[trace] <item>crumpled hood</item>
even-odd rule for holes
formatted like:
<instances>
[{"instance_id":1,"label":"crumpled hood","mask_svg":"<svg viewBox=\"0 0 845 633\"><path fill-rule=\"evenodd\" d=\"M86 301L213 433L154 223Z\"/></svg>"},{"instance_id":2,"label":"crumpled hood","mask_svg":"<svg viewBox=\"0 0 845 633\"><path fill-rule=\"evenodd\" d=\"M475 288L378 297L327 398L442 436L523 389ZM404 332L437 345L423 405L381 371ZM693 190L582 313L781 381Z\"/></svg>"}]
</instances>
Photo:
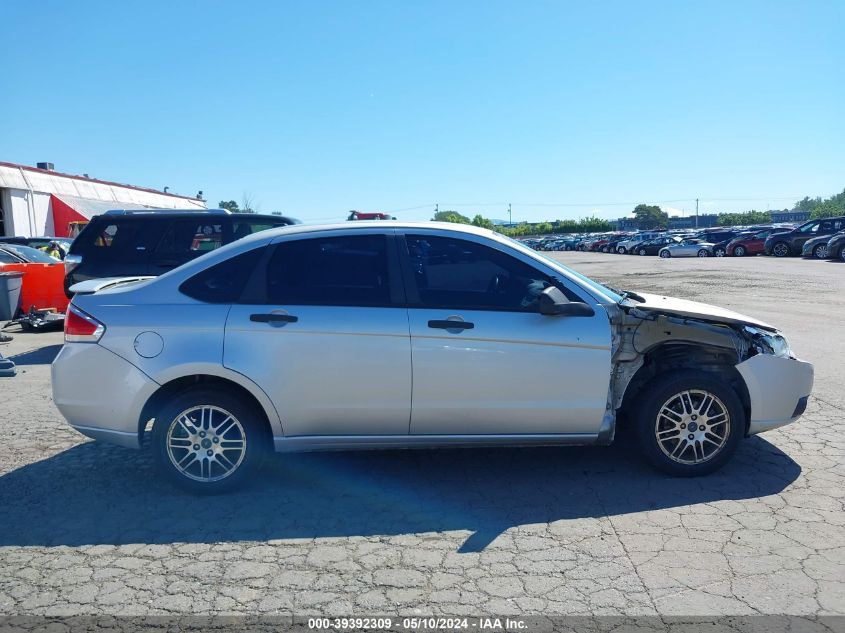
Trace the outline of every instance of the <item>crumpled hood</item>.
<instances>
[{"instance_id":1,"label":"crumpled hood","mask_svg":"<svg viewBox=\"0 0 845 633\"><path fill-rule=\"evenodd\" d=\"M661 314L692 318L710 322L731 324L748 325L773 331L778 331L775 327L762 321L733 311L709 304L647 293L636 293L647 301L643 303L637 303L630 299L631 304L634 309Z\"/></svg>"}]
</instances>

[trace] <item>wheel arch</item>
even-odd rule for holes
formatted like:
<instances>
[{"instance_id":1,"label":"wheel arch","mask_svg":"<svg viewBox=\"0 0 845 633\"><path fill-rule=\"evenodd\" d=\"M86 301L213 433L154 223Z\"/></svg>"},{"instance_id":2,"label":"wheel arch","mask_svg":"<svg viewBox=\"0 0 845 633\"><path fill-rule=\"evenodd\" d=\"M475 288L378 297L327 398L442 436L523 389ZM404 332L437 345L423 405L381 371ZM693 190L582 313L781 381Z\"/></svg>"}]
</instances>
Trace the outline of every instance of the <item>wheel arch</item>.
<instances>
[{"instance_id":1,"label":"wheel arch","mask_svg":"<svg viewBox=\"0 0 845 633\"><path fill-rule=\"evenodd\" d=\"M264 391L241 376L240 380L235 377L202 372L195 372L172 377L168 380L160 382L161 386L149 397L142 408L138 421L139 445L143 446L145 434L156 413L167 399L187 388L197 386L218 388L227 390L251 405L262 415L262 421L266 426L271 443L274 436L283 435L281 421L275 408Z\"/></svg>"},{"instance_id":2,"label":"wheel arch","mask_svg":"<svg viewBox=\"0 0 845 633\"><path fill-rule=\"evenodd\" d=\"M746 434L751 417L751 406L750 395L744 379L736 367L736 352L730 349L684 341L675 342L662 342L649 349L643 356L643 363L630 379L623 395L620 411L627 414L635 406L639 395L648 388L649 384L662 375L681 370L697 370L710 374L727 383L737 394L742 403L746 418ZM633 417L625 414L623 418Z\"/></svg>"}]
</instances>

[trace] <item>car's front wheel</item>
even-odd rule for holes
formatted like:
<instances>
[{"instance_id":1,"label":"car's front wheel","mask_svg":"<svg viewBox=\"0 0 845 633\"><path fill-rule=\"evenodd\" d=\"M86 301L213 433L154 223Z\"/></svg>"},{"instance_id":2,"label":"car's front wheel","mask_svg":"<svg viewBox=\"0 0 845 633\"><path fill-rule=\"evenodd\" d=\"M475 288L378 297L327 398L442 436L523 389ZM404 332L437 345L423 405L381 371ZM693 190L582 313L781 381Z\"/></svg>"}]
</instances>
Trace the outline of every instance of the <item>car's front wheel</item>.
<instances>
[{"instance_id":1,"label":"car's front wheel","mask_svg":"<svg viewBox=\"0 0 845 633\"><path fill-rule=\"evenodd\" d=\"M216 493L231 490L244 484L255 475L269 448L269 440L262 414L228 391L197 387L182 392L169 399L156 414L152 435L152 441L156 464L161 474L180 487L197 493Z\"/></svg>"},{"instance_id":2,"label":"car's front wheel","mask_svg":"<svg viewBox=\"0 0 845 633\"><path fill-rule=\"evenodd\" d=\"M828 247L826 243L822 243L814 247L813 252L813 256L818 259L826 259L828 256Z\"/></svg>"},{"instance_id":3,"label":"car's front wheel","mask_svg":"<svg viewBox=\"0 0 845 633\"><path fill-rule=\"evenodd\" d=\"M671 257L671 253L667 250L661 250L659 253L660 258L669 258Z\"/></svg>"},{"instance_id":4,"label":"car's front wheel","mask_svg":"<svg viewBox=\"0 0 845 633\"><path fill-rule=\"evenodd\" d=\"M697 256L701 258L704 257L709 257L710 253L705 249L700 249L697 254Z\"/></svg>"},{"instance_id":5,"label":"car's front wheel","mask_svg":"<svg viewBox=\"0 0 845 633\"><path fill-rule=\"evenodd\" d=\"M745 247L741 246L736 246L734 250L734 255L737 257L741 257L745 256L746 252L746 251Z\"/></svg>"},{"instance_id":6,"label":"car's front wheel","mask_svg":"<svg viewBox=\"0 0 845 633\"><path fill-rule=\"evenodd\" d=\"M696 476L708 474L720 468L729 460L745 433L746 422L744 409L738 395L727 383L704 372L690 370L663 374L650 385L639 411L637 430L640 447L646 458L660 470L675 476Z\"/></svg>"},{"instance_id":7,"label":"car's front wheel","mask_svg":"<svg viewBox=\"0 0 845 633\"><path fill-rule=\"evenodd\" d=\"M627 253L627 249L623 246L618 246L616 250L617 253L620 254L625 254Z\"/></svg>"},{"instance_id":8,"label":"car's front wheel","mask_svg":"<svg viewBox=\"0 0 845 633\"><path fill-rule=\"evenodd\" d=\"M726 256L726 252L724 248L718 248L714 249L714 256L717 257L724 257Z\"/></svg>"},{"instance_id":9,"label":"car's front wheel","mask_svg":"<svg viewBox=\"0 0 845 633\"><path fill-rule=\"evenodd\" d=\"M641 256L646 256L647 252L646 250L647 249L641 248L638 250L638 254Z\"/></svg>"}]
</instances>

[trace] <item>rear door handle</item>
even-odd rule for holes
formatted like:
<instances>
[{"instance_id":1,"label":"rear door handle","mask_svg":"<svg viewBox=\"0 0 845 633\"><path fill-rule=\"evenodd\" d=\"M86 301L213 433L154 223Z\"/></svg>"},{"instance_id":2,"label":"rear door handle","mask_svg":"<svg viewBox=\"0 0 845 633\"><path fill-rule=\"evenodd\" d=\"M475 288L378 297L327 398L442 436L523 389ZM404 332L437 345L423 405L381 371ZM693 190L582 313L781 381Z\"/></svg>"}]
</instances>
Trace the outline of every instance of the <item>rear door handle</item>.
<instances>
[{"instance_id":1,"label":"rear door handle","mask_svg":"<svg viewBox=\"0 0 845 633\"><path fill-rule=\"evenodd\" d=\"M269 323L290 323L298 321L298 317L289 314L269 313L264 314L260 313L250 315L250 321L254 322Z\"/></svg>"},{"instance_id":2,"label":"rear door handle","mask_svg":"<svg viewBox=\"0 0 845 633\"><path fill-rule=\"evenodd\" d=\"M474 328L474 323L454 320L428 320L428 327L442 329L456 329L461 330Z\"/></svg>"}]
</instances>

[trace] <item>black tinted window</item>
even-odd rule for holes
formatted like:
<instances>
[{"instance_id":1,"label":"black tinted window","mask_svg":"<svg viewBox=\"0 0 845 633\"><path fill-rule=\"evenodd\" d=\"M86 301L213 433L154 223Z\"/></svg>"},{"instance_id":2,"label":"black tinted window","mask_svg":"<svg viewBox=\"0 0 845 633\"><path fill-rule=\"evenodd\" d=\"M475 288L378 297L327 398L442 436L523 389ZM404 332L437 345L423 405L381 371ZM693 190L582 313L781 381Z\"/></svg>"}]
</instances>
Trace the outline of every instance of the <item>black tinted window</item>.
<instances>
[{"instance_id":1,"label":"black tinted window","mask_svg":"<svg viewBox=\"0 0 845 633\"><path fill-rule=\"evenodd\" d=\"M368 306L381 306L390 305L390 291L388 274L388 261L385 235L362 235L316 239L305 239L280 243L268 265L267 276L267 301L272 304Z\"/></svg>"},{"instance_id":2,"label":"black tinted window","mask_svg":"<svg viewBox=\"0 0 845 633\"><path fill-rule=\"evenodd\" d=\"M264 248L257 248L219 263L193 276L181 285L180 291L189 296L202 301L213 303L231 303L236 302L242 293L246 283L264 251Z\"/></svg>"},{"instance_id":3,"label":"black tinted window","mask_svg":"<svg viewBox=\"0 0 845 633\"><path fill-rule=\"evenodd\" d=\"M224 241L224 225L220 222L210 222L206 220L181 219L173 221L168 228L155 252L169 254L190 253L197 254L213 250L223 245Z\"/></svg>"},{"instance_id":4,"label":"black tinted window","mask_svg":"<svg viewBox=\"0 0 845 633\"><path fill-rule=\"evenodd\" d=\"M281 226L288 225L283 221L277 222L279 223L262 221L258 222L247 220L234 220L232 230L233 231L232 240L237 240L257 232Z\"/></svg>"},{"instance_id":5,"label":"black tinted window","mask_svg":"<svg viewBox=\"0 0 845 633\"><path fill-rule=\"evenodd\" d=\"M459 239L418 235L406 236L411 265L422 303L426 307L518 311L537 311L539 293L551 284L549 279L531 266L501 251L469 241Z\"/></svg>"},{"instance_id":6,"label":"black tinted window","mask_svg":"<svg viewBox=\"0 0 845 633\"><path fill-rule=\"evenodd\" d=\"M161 227L160 222L145 218L146 222L139 222L126 219L104 219L100 220L96 219L86 226L81 233L74 241L71 249L71 253L91 256L95 256L99 259L108 260L133 261L145 258L158 238Z\"/></svg>"}]
</instances>

